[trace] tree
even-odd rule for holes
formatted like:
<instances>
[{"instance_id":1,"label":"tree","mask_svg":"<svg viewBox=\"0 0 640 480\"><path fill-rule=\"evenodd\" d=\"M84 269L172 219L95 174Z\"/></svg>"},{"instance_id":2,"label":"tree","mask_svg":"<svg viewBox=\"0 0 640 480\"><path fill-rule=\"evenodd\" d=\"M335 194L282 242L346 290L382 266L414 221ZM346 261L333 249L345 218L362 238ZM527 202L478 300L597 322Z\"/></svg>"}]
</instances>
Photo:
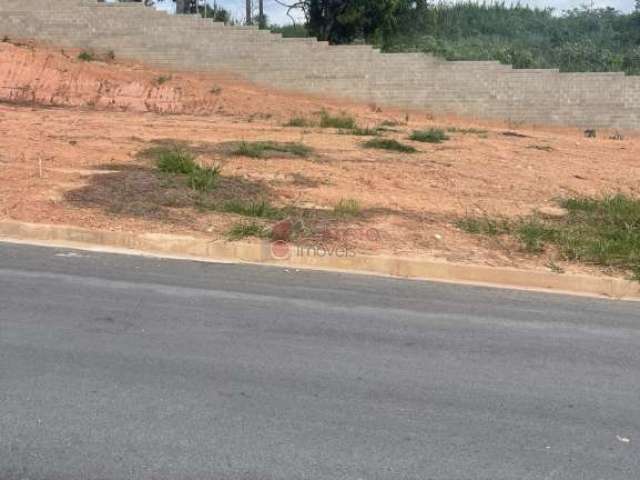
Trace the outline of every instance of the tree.
<instances>
[{"instance_id":1,"label":"tree","mask_svg":"<svg viewBox=\"0 0 640 480\"><path fill-rule=\"evenodd\" d=\"M326 40L333 44L348 43L357 38L369 39L382 36L394 29L396 12L405 4L407 0L301 0L292 4L287 4L279 0L275 0L287 7L289 12L295 9L303 10L309 32L320 40Z\"/></svg>"}]
</instances>

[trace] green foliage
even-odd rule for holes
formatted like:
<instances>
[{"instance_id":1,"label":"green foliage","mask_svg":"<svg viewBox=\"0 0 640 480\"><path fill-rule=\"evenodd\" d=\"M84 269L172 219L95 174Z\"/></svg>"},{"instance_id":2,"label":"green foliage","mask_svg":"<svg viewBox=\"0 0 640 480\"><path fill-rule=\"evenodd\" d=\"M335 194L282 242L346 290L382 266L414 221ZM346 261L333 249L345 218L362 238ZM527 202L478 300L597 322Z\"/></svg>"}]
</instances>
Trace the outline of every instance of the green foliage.
<instances>
[{"instance_id":1,"label":"green foliage","mask_svg":"<svg viewBox=\"0 0 640 480\"><path fill-rule=\"evenodd\" d=\"M275 219L281 219L285 217L285 213L282 209L274 207L265 201L253 201L245 202L237 200L232 200L224 203L221 210L228 213L234 213L240 215L249 217Z\"/></svg>"},{"instance_id":2,"label":"green foliage","mask_svg":"<svg viewBox=\"0 0 640 480\"><path fill-rule=\"evenodd\" d=\"M407 4L398 13L396 33L386 35L379 44L385 51L422 51L452 60L494 60L520 68L559 68L563 71L624 71L629 74L640 74L640 11L625 15L611 8L594 8L584 7L566 11L559 15L549 8L543 9L531 8L517 4L508 7L503 3L466 3Z\"/></svg>"},{"instance_id":3,"label":"green foliage","mask_svg":"<svg viewBox=\"0 0 640 480\"><path fill-rule=\"evenodd\" d=\"M220 166L206 167L202 167L198 166L188 174L188 180L191 188L198 191L207 192L214 188L220 173Z\"/></svg>"},{"instance_id":4,"label":"green foliage","mask_svg":"<svg viewBox=\"0 0 640 480\"><path fill-rule=\"evenodd\" d=\"M87 51L83 51L81 52L80 52L77 58L82 61L90 62L95 60L95 54L92 52Z\"/></svg>"},{"instance_id":5,"label":"green foliage","mask_svg":"<svg viewBox=\"0 0 640 480\"><path fill-rule=\"evenodd\" d=\"M301 24L291 25L293 24L281 26L277 25L271 25L270 30L274 33L279 33L285 38L300 38L309 37L310 35L306 25Z\"/></svg>"},{"instance_id":6,"label":"green foliage","mask_svg":"<svg viewBox=\"0 0 640 480\"><path fill-rule=\"evenodd\" d=\"M469 233L476 234L480 234L490 236L495 236L511 232L511 228L508 220L499 218L493 218L486 216L482 217L465 217L457 221L456 224L459 228Z\"/></svg>"},{"instance_id":7,"label":"green foliage","mask_svg":"<svg viewBox=\"0 0 640 480\"><path fill-rule=\"evenodd\" d=\"M193 190L202 191L210 191L214 187L220 172L219 166L209 167L204 167L196 164L194 155L187 151L179 148L158 148L151 153L156 159L157 168L162 172L172 174L187 175L189 185Z\"/></svg>"},{"instance_id":8,"label":"green foliage","mask_svg":"<svg viewBox=\"0 0 640 480\"><path fill-rule=\"evenodd\" d=\"M348 115L344 114L336 115L334 116L325 111L321 111L320 128L328 128L347 129L351 130L357 128L357 124L355 119Z\"/></svg>"},{"instance_id":9,"label":"green foliage","mask_svg":"<svg viewBox=\"0 0 640 480\"><path fill-rule=\"evenodd\" d=\"M566 218L554 220L545 220L536 216L532 216L513 221L485 218L464 218L456 224L464 230L470 233L489 235L511 234L518 238L526 251L533 253L542 253L548 245L555 245L563 259L629 270L633 272L636 279L640 280L640 199L620 194L601 198L571 198L562 202L562 206L569 212Z\"/></svg>"},{"instance_id":10,"label":"green foliage","mask_svg":"<svg viewBox=\"0 0 640 480\"><path fill-rule=\"evenodd\" d=\"M166 173L183 174L189 174L197 168L194 156L190 152L177 148L160 148L155 151L157 166L159 170Z\"/></svg>"},{"instance_id":11,"label":"green foliage","mask_svg":"<svg viewBox=\"0 0 640 480\"><path fill-rule=\"evenodd\" d=\"M381 38L394 28L396 15L405 0L303 0L299 4L308 20L307 29L314 36L320 40L326 40L333 44L348 43L357 38L373 40Z\"/></svg>"},{"instance_id":12,"label":"green foliage","mask_svg":"<svg viewBox=\"0 0 640 480\"><path fill-rule=\"evenodd\" d=\"M417 151L414 147L401 143L393 139L375 138L364 143L363 146L367 148L371 148L388 150L401 152L406 153L413 153Z\"/></svg>"},{"instance_id":13,"label":"green foliage","mask_svg":"<svg viewBox=\"0 0 640 480\"><path fill-rule=\"evenodd\" d=\"M313 122L304 117L292 117L288 122L283 125L283 126L288 127L309 127L313 126Z\"/></svg>"},{"instance_id":14,"label":"green foliage","mask_svg":"<svg viewBox=\"0 0 640 480\"><path fill-rule=\"evenodd\" d=\"M354 199L342 199L334 206L334 213L339 217L350 217L357 216L360 212L361 208L359 202Z\"/></svg>"},{"instance_id":15,"label":"green foliage","mask_svg":"<svg viewBox=\"0 0 640 480\"><path fill-rule=\"evenodd\" d=\"M282 142L264 141L248 142L242 141L231 153L234 155L245 156L255 158L264 158L275 157L285 155L291 155L299 157L307 157L313 151L311 148L300 143L290 142Z\"/></svg>"},{"instance_id":16,"label":"green foliage","mask_svg":"<svg viewBox=\"0 0 640 480\"><path fill-rule=\"evenodd\" d=\"M441 143L449 138L442 129L432 128L428 130L417 131L413 131L409 137L410 140L422 142L433 143Z\"/></svg>"},{"instance_id":17,"label":"green foliage","mask_svg":"<svg viewBox=\"0 0 640 480\"><path fill-rule=\"evenodd\" d=\"M489 130L474 128L466 128L452 127L448 127L447 132L455 133L468 134L473 134L481 136L487 135Z\"/></svg>"},{"instance_id":18,"label":"green foliage","mask_svg":"<svg viewBox=\"0 0 640 480\"><path fill-rule=\"evenodd\" d=\"M162 76L158 76L155 80L155 82L157 85L161 85L165 83L170 80L171 80L171 76L160 75Z\"/></svg>"},{"instance_id":19,"label":"green foliage","mask_svg":"<svg viewBox=\"0 0 640 480\"><path fill-rule=\"evenodd\" d=\"M248 237L256 237L261 238L267 236L266 229L261 225L255 222L249 223L239 223L234 225L228 232L228 236L230 240L237 240Z\"/></svg>"},{"instance_id":20,"label":"green foliage","mask_svg":"<svg viewBox=\"0 0 640 480\"><path fill-rule=\"evenodd\" d=\"M201 16L208 19L211 19L216 22L224 22L225 24L229 23L231 19L231 15L229 11L218 5L214 3L213 7L207 3L204 7L199 5L198 10Z\"/></svg>"},{"instance_id":21,"label":"green foliage","mask_svg":"<svg viewBox=\"0 0 640 480\"><path fill-rule=\"evenodd\" d=\"M345 130L343 133L358 136L379 136L382 129L376 128L370 128L366 127L366 128L357 127L350 130Z\"/></svg>"}]
</instances>

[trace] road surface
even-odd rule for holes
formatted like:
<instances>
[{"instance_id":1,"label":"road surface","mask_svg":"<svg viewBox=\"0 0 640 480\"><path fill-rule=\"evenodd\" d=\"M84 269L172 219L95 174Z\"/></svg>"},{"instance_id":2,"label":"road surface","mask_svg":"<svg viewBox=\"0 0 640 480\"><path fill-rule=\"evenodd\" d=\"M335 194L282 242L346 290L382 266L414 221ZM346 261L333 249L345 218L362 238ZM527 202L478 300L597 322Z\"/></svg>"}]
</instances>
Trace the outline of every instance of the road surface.
<instances>
[{"instance_id":1,"label":"road surface","mask_svg":"<svg viewBox=\"0 0 640 480\"><path fill-rule=\"evenodd\" d=\"M640 304L505 290L265 267L192 262L26 246L0 243L0 480L351 479L523 480L562 479L640 479Z\"/></svg>"}]
</instances>

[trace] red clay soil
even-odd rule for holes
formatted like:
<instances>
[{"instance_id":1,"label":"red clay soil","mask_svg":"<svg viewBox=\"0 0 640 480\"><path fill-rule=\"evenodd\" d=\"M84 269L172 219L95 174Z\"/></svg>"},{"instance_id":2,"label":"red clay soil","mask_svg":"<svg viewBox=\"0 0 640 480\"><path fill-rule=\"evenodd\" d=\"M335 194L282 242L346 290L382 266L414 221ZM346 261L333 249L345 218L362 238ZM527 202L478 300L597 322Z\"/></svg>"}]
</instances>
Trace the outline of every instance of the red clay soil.
<instances>
[{"instance_id":1,"label":"red clay soil","mask_svg":"<svg viewBox=\"0 0 640 480\"><path fill-rule=\"evenodd\" d=\"M0 218L114 230L182 233L226 241L228 229L247 218L203 208L185 186L155 172L153 162L139 153L162 142L181 142L193 150L201 163L221 165L222 177L210 200L266 200L272 204L305 213L307 234L324 242L343 242L348 235L349 246L359 251L445 259L452 261L546 269L552 254L532 257L504 240L478 238L464 233L454 225L461 216L486 214L512 217L525 215L567 196L605 194L619 192L640 196L640 145L635 135L614 141L601 131L598 138L585 138L579 129L536 128L410 112L269 90L223 75L172 73L116 60L86 62L77 59L78 52L27 45L0 44ZM416 147L416 154L363 148L364 138L330 129L282 127L295 115L315 119L321 110L351 114L363 128L396 122L383 135ZM314 149L308 158L291 157L253 158L230 155L227 143L243 140L300 142ZM443 144L414 143L406 138L412 130L457 127ZM354 217L335 218L331 210L342 199L357 199L362 211ZM553 260L568 271L592 271L596 268ZM486 131L470 134L469 128ZM517 130L518 136L503 134Z\"/></svg>"}]
</instances>

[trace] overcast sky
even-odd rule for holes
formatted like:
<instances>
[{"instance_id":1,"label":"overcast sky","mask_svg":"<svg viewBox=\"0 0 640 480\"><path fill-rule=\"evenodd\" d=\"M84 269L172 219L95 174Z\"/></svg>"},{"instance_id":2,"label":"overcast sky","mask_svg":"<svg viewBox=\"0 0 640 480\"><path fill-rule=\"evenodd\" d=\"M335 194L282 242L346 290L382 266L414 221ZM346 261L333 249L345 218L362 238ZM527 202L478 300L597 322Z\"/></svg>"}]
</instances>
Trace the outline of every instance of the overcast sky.
<instances>
[{"instance_id":1,"label":"overcast sky","mask_svg":"<svg viewBox=\"0 0 640 480\"><path fill-rule=\"evenodd\" d=\"M610 6L622 11L628 12L634 9L634 0L531 0L522 0L521 3L541 7L552 7L559 11L578 7L585 4L597 7L605 7ZM291 22L286 15L286 9L273 0L264 0L265 9L271 23L285 24ZM244 19L244 0L217 0L218 5L222 6L231 12L234 17L238 19ZM172 0L156 0L159 6L164 5L166 6L161 8L171 9L174 4ZM208 0L212 5L215 0ZM253 0L256 5L258 0Z\"/></svg>"}]
</instances>

